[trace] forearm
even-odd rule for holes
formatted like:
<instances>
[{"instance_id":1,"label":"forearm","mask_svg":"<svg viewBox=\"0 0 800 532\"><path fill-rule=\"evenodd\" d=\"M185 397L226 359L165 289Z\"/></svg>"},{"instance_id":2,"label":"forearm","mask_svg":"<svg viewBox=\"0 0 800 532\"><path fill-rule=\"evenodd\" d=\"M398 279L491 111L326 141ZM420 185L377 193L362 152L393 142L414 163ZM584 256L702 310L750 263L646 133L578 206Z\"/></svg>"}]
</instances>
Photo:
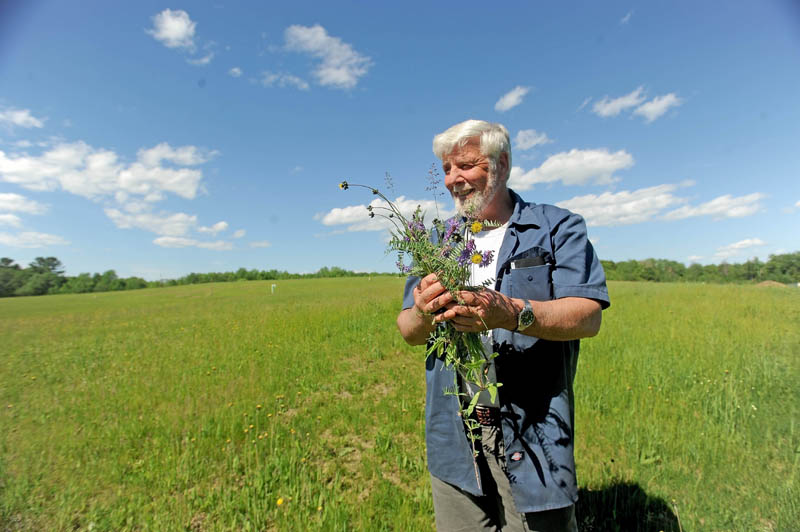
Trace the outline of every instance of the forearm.
<instances>
[{"instance_id":1,"label":"forearm","mask_svg":"<svg viewBox=\"0 0 800 532\"><path fill-rule=\"evenodd\" d=\"M400 332L407 343L411 345L418 345L425 344L430 334L434 329L432 316L419 312L415 307L411 307L400 312L397 318L397 325Z\"/></svg>"},{"instance_id":2,"label":"forearm","mask_svg":"<svg viewBox=\"0 0 800 532\"><path fill-rule=\"evenodd\" d=\"M536 318L532 326L519 333L547 340L564 341L590 337L598 333L601 325L602 313L600 303L591 299L576 297L569 297L550 301L530 301ZM512 299L512 302L518 313L524 306L524 299ZM515 316L503 325L510 330L516 329Z\"/></svg>"}]
</instances>

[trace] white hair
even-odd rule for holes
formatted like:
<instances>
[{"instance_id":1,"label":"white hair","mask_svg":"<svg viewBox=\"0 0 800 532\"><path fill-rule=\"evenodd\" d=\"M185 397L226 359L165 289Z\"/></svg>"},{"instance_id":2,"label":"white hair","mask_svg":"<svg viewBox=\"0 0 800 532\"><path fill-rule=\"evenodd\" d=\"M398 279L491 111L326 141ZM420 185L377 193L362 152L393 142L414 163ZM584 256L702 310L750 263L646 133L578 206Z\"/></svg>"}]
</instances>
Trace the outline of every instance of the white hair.
<instances>
[{"instance_id":1,"label":"white hair","mask_svg":"<svg viewBox=\"0 0 800 532\"><path fill-rule=\"evenodd\" d=\"M434 137L433 142L433 152L442 161L447 154L452 152L456 147L460 148L466 145L470 138L480 137L480 152L489 159L489 169L491 173L496 175L497 163L502 152L507 154L507 162L506 175L497 177L504 180L508 178L511 166L511 152L509 134L507 130L502 124L470 119L455 125Z\"/></svg>"}]
</instances>

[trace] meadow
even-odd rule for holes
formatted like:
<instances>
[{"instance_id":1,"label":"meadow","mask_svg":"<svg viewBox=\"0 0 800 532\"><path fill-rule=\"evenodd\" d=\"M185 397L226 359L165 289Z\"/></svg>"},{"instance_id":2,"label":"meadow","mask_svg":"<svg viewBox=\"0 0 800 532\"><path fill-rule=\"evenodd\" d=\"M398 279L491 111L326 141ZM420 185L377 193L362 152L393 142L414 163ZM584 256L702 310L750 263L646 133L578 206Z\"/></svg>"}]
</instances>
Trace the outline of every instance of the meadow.
<instances>
[{"instance_id":1,"label":"meadow","mask_svg":"<svg viewBox=\"0 0 800 532\"><path fill-rule=\"evenodd\" d=\"M106 293L0 299L0 531L33 530L433 530L433 517L424 447L424 352L405 345L394 327L404 280L393 276L279 281L273 294L270 282L221 283ZM605 312L599 336L583 341L576 384L576 454L580 489L579 516L582 531L789 531L800 524L800 427L800 290L757 286L611 282L612 307Z\"/></svg>"}]
</instances>

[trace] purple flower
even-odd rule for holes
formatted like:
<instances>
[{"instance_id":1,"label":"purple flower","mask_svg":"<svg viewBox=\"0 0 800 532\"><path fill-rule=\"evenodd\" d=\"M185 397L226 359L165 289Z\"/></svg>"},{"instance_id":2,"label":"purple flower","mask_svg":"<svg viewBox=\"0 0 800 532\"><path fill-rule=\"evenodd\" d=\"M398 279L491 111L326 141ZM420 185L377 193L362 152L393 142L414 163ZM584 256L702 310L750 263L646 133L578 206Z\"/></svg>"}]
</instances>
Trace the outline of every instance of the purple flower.
<instances>
[{"instance_id":1,"label":"purple flower","mask_svg":"<svg viewBox=\"0 0 800 532\"><path fill-rule=\"evenodd\" d=\"M405 266L402 262L398 260L396 263L396 265L402 274L403 273L408 273L412 270L410 266Z\"/></svg>"},{"instance_id":2,"label":"purple flower","mask_svg":"<svg viewBox=\"0 0 800 532\"><path fill-rule=\"evenodd\" d=\"M473 240L469 240L466 244L464 249L458 257L458 261L461 266L464 266L471 262L471 258L474 253L475 249L475 243Z\"/></svg>"},{"instance_id":3,"label":"purple flower","mask_svg":"<svg viewBox=\"0 0 800 532\"><path fill-rule=\"evenodd\" d=\"M424 226L421 222L417 220L412 220L414 221L408 222L408 228L410 232L422 232L426 231Z\"/></svg>"},{"instance_id":4,"label":"purple flower","mask_svg":"<svg viewBox=\"0 0 800 532\"><path fill-rule=\"evenodd\" d=\"M479 265L479 267L485 267L489 265L492 261L493 259L493 251L491 250L486 250L482 255L482 259Z\"/></svg>"},{"instance_id":5,"label":"purple flower","mask_svg":"<svg viewBox=\"0 0 800 532\"><path fill-rule=\"evenodd\" d=\"M450 219L446 221L446 231L443 240L446 241L450 239L457 230L460 224L458 220L454 219Z\"/></svg>"}]
</instances>

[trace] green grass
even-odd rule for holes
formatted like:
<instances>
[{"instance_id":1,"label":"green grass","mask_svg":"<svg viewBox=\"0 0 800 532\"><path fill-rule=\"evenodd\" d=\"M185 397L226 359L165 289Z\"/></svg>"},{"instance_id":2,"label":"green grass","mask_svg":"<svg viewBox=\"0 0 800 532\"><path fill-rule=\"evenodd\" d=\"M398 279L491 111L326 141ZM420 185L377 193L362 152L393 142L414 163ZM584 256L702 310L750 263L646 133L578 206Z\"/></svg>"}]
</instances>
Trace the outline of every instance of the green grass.
<instances>
[{"instance_id":1,"label":"green grass","mask_svg":"<svg viewBox=\"0 0 800 532\"><path fill-rule=\"evenodd\" d=\"M210 284L116 293L0 299L0 530L431 530L434 522L424 458L424 369L422 348L406 347L394 326L404 280L392 277L280 281L273 296L269 282ZM577 381L577 455L581 500L578 514L584 530L789 530L800 520L798 479L800 387L800 294L794 290L751 287L629 283L610 283L612 301L599 336L583 342Z\"/></svg>"}]
</instances>

